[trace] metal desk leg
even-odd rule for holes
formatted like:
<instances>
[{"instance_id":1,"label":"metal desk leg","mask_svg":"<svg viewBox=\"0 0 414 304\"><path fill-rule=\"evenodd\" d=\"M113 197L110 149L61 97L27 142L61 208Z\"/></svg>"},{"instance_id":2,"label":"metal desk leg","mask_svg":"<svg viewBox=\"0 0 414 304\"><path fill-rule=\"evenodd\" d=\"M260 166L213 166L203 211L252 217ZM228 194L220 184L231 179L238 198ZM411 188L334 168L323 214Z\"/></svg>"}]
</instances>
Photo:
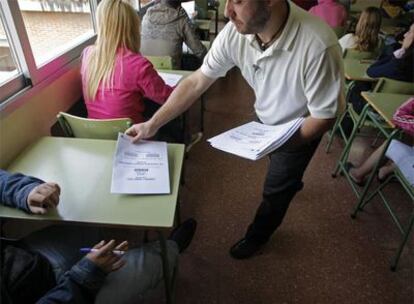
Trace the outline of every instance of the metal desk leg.
<instances>
[{"instance_id":1,"label":"metal desk leg","mask_svg":"<svg viewBox=\"0 0 414 304\"><path fill-rule=\"evenodd\" d=\"M169 304L173 304L174 302L173 292L172 288L174 285L174 283L169 275L173 273L170 270L168 259L167 251L166 240L164 236L161 231L156 231L158 232L161 251L161 255L163 266L163 272L165 289L166 299L166 303Z\"/></svg>"},{"instance_id":2,"label":"metal desk leg","mask_svg":"<svg viewBox=\"0 0 414 304\"><path fill-rule=\"evenodd\" d=\"M358 198L358 202L352 214L351 215L352 218L355 218L358 211L362 210L362 208L365 204L366 195L368 194L368 191L380 167L380 165L385 156L385 154L392 139L395 138L399 131L398 129L395 129L390 135L387 140L384 149L384 151L382 151L381 156L377 161L373 169L368 178L368 180L363 190L360 194Z\"/></svg>"},{"instance_id":3,"label":"metal desk leg","mask_svg":"<svg viewBox=\"0 0 414 304\"><path fill-rule=\"evenodd\" d=\"M363 109L361 113L360 118L349 137L347 142L342 152L338 161L335 169L333 173L332 172L332 177L336 177L337 175L340 171L344 171L344 165L346 162L348 158L349 153L351 149L353 141L356 136L356 134L360 128L363 124L366 118L368 109L370 108L369 104L367 104Z\"/></svg>"}]
</instances>

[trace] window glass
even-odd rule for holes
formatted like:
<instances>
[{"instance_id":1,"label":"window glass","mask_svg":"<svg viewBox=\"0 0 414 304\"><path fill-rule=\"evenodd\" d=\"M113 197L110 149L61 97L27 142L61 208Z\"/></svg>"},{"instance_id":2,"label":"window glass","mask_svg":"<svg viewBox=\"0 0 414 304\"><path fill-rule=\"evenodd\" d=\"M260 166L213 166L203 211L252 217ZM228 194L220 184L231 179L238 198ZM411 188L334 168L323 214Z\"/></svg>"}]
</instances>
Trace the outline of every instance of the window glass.
<instances>
[{"instance_id":1,"label":"window glass","mask_svg":"<svg viewBox=\"0 0 414 304\"><path fill-rule=\"evenodd\" d=\"M94 31L89 0L17 0L20 8L35 61L37 66L40 66L94 35Z\"/></svg>"},{"instance_id":2,"label":"window glass","mask_svg":"<svg viewBox=\"0 0 414 304\"><path fill-rule=\"evenodd\" d=\"M0 14L0 85L1 85L18 75L21 72L16 62L16 57L13 51L12 46L9 41L7 34L5 30L4 21Z\"/></svg>"}]
</instances>

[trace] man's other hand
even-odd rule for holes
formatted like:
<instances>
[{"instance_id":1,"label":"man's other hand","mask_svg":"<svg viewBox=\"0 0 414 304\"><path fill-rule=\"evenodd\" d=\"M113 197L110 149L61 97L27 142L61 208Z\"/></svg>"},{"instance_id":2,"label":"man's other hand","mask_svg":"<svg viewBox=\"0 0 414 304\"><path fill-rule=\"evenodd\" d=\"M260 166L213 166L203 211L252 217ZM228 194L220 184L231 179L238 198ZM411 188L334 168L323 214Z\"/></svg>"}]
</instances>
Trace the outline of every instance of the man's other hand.
<instances>
[{"instance_id":1,"label":"man's other hand","mask_svg":"<svg viewBox=\"0 0 414 304\"><path fill-rule=\"evenodd\" d=\"M152 130L151 126L149 122L146 122L142 123L136 124L131 127L125 131L125 135L126 134L133 137L132 142L135 143L142 139L145 139L153 137L156 133L157 130Z\"/></svg>"},{"instance_id":2,"label":"man's other hand","mask_svg":"<svg viewBox=\"0 0 414 304\"><path fill-rule=\"evenodd\" d=\"M27 198L27 203L28 207L32 213L37 214L45 214L48 209L54 208L58 205L59 201L59 196L61 191L59 185L55 183L49 183L44 183L39 185L32 189Z\"/></svg>"}]
</instances>

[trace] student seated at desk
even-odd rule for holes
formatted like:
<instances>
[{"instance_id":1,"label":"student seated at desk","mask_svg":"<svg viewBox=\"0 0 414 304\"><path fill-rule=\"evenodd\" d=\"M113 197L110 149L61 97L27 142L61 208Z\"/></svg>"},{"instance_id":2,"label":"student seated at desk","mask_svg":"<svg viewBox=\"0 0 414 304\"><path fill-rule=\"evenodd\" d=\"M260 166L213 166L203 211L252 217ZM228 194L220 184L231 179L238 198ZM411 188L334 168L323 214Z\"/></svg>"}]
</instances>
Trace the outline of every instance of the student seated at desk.
<instances>
[{"instance_id":1,"label":"student seated at desk","mask_svg":"<svg viewBox=\"0 0 414 304\"><path fill-rule=\"evenodd\" d=\"M373 152L360 166L356 167L352 163L348 163L345 165L350 177L356 185L364 186L368 175L369 175L378 161L385 148L385 144L383 144ZM408 135L411 137L411 142L414 138L414 98L411 98L398 109L394 115L393 120L394 124L401 129ZM377 177L380 182L384 181L393 171L395 167L394 163L390 162L389 164L385 165L379 169ZM404 170L410 170L410 168L401 168ZM414 174L412 173L407 175L413 177ZM412 157L412 153L411 156L407 155L404 157ZM414 181L410 181L414 186ZM411 150L413 154L414 150ZM412 167L411 170L414 170Z\"/></svg>"},{"instance_id":2,"label":"student seated at desk","mask_svg":"<svg viewBox=\"0 0 414 304\"><path fill-rule=\"evenodd\" d=\"M368 76L375 78L384 77L402 81L410 82L414 82L414 22L408 31L404 34L404 39L402 44L400 48L391 54L387 55L380 59L369 67L367 71Z\"/></svg>"},{"instance_id":3,"label":"student seated at desk","mask_svg":"<svg viewBox=\"0 0 414 304\"><path fill-rule=\"evenodd\" d=\"M372 52L379 51L382 46L382 40L379 35L380 31L382 17L379 9L374 7L369 7L364 9L357 23L355 33L349 33L340 38L339 42L343 50L348 49L355 49L359 51L368 52Z\"/></svg>"},{"instance_id":4,"label":"student seated at desk","mask_svg":"<svg viewBox=\"0 0 414 304\"><path fill-rule=\"evenodd\" d=\"M347 19L347 12L345 7L341 4L334 0L318 0L318 5L313 6L309 11L312 14L320 18L326 22L329 26L334 27L344 27Z\"/></svg>"},{"instance_id":5,"label":"student seated at desk","mask_svg":"<svg viewBox=\"0 0 414 304\"><path fill-rule=\"evenodd\" d=\"M205 47L197 36L193 25L185 10L181 6L181 0L161 0L161 2L148 10L142 21L142 41L141 50L142 54L150 56L171 56L174 69L194 70L198 68L207 51ZM198 59L199 63L192 66L182 66L182 47L184 42Z\"/></svg>"},{"instance_id":6,"label":"student seated at desk","mask_svg":"<svg viewBox=\"0 0 414 304\"><path fill-rule=\"evenodd\" d=\"M367 75L373 78L377 78L384 77L396 80L410 82L414 81L414 35L414 25L412 25L409 31L405 34L402 46L392 54L388 55L381 55L379 60L372 64L367 70ZM366 103L364 99L361 95L361 91L370 91L372 88L372 83L364 82L357 82L350 90L348 94L349 100L352 104L354 109L357 113L361 113ZM348 131L352 128L347 121L343 126Z\"/></svg>"},{"instance_id":7,"label":"student seated at desk","mask_svg":"<svg viewBox=\"0 0 414 304\"><path fill-rule=\"evenodd\" d=\"M83 53L81 69L83 92L89 118L101 119L122 118L130 118L136 123L145 121L149 117L145 117L145 105L143 101L144 96L159 105L163 104L174 89L166 84L148 60L140 54L140 20L133 8L126 1L102 0L98 6L97 12L98 34L95 45L86 48Z\"/></svg>"},{"instance_id":8,"label":"student seated at desk","mask_svg":"<svg viewBox=\"0 0 414 304\"><path fill-rule=\"evenodd\" d=\"M139 248L128 250L128 243L125 241L117 245L114 240L108 242L102 241L101 234L102 229L89 227L65 226L51 226L36 232L19 241L10 241L0 240L1 250L1 271L0 275L1 289L1 304L40 303L139 303L158 289L158 285L163 285L162 266L158 242L146 244ZM11 174L0 169L0 192L1 204L21 209L29 213L44 214L59 204L60 187L54 183L46 183L39 179L19 174ZM190 243L196 228L196 222L190 218L173 231L167 243L169 265L175 266L179 251L183 251ZM96 244L93 248L97 250L84 255L80 251L80 247ZM117 254L113 250L127 251L123 254Z\"/></svg>"}]
</instances>

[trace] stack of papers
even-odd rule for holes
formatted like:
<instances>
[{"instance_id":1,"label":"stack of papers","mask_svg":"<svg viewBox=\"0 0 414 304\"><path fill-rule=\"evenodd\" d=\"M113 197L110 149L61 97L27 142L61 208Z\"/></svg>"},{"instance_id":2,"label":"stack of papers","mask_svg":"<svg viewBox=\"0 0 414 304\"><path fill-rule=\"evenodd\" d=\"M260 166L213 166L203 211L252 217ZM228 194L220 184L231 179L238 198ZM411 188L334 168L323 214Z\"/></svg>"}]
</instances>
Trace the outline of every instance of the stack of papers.
<instances>
[{"instance_id":1,"label":"stack of papers","mask_svg":"<svg viewBox=\"0 0 414 304\"><path fill-rule=\"evenodd\" d=\"M159 76L163 79L166 84L172 87L175 86L176 86L183 76L178 74L169 73L165 73L159 72Z\"/></svg>"},{"instance_id":2,"label":"stack of papers","mask_svg":"<svg viewBox=\"0 0 414 304\"><path fill-rule=\"evenodd\" d=\"M136 144L131 143L129 136L119 133L116 149L113 161L113 167L111 189L111 193L136 194L170 194L170 189L167 145L165 142L141 141Z\"/></svg>"},{"instance_id":3,"label":"stack of papers","mask_svg":"<svg viewBox=\"0 0 414 304\"><path fill-rule=\"evenodd\" d=\"M208 140L214 148L246 158L252 160L256 160L275 150L281 146L299 129L305 118L299 118L284 124L273 126L266 125L256 122L251 122L228 131L209 139Z\"/></svg>"}]
</instances>

